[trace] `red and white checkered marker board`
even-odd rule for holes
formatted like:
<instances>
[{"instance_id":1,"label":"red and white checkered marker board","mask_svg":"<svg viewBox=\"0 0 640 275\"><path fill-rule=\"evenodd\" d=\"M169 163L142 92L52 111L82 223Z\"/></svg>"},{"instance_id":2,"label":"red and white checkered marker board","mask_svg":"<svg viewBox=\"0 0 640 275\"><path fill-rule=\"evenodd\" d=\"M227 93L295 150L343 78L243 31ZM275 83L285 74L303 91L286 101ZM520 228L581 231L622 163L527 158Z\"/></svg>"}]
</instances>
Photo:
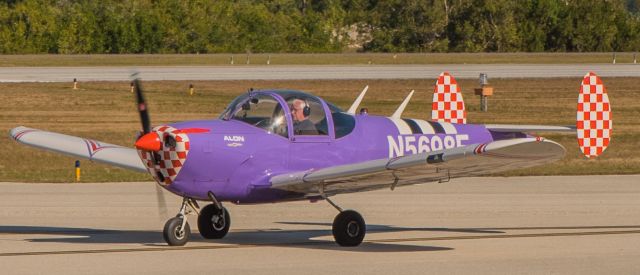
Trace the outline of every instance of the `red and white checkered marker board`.
<instances>
[{"instance_id":1,"label":"red and white checkered marker board","mask_svg":"<svg viewBox=\"0 0 640 275\"><path fill-rule=\"evenodd\" d=\"M454 77L447 72L442 72L438 78L434 87L431 118L435 121L452 123L465 124L467 112L466 111L462 95Z\"/></svg>"},{"instance_id":2,"label":"red and white checkered marker board","mask_svg":"<svg viewBox=\"0 0 640 275\"><path fill-rule=\"evenodd\" d=\"M162 149L157 153L160 158L158 165L154 165L152 157L152 153L147 151L137 150L145 166L157 182L163 185L168 185L173 182L180 171L186 160L189 149L190 147L188 135L172 127L168 126L157 126L151 131L158 134L162 142ZM166 136L171 136L175 139L176 143L175 147L169 147L164 141ZM163 178L158 177L156 170L162 174Z\"/></svg>"},{"instance_id":3,"label":"red and white checkered marker board","mask_svg":"<svg viewBox=\"0 0 640 275\"><path fill-rule=\"evenodd\" d=\"M593 158L599 155L606 149L609 144L612 130L612 124L611 109L606 89L601 80L594 72L589 72L584 78L581 85L577 108L577 123L576 123L578 142L580 148L584 155L589 158Z\"/></svg>"}]
</instances>

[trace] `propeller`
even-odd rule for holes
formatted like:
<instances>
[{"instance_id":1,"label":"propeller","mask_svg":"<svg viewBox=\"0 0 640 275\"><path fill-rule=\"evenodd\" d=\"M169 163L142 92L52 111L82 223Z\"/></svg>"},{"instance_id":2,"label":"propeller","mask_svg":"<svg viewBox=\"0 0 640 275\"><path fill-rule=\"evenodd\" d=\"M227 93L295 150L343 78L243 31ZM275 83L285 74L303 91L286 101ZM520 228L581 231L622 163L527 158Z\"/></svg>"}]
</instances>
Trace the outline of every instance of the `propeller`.
<instances>
[{"instance_id":1,"label":"propeller","mask_svg":"<svg viewBox=\"0 0 640 275\"><path fill-rule=\"evenodd\" d=\"M143 92L140 80L141 79L137 77L138 73L134 73L131 77L135 79L133 79L134 88L138 110L140 117L142 125L143 134L147 134L151 132L150 120L149 116L146 102L144 98Z\"/></svg>"},{"instance_id":2,"label":"propeller","mask_svg":"<svg viewBox=\"0 0 640 275\"><path fill-rule=\"evenodd\" d=\"M134 90L136 98L137 108L139 113L142 126L142 133L136 142L135 147L141 150L151 151L151 157L153 162L156 163L157 157L156 151L161 150L161 143L157 134L151 132L151 126L150 119L146 102L144 98L143 90L140 79L137 72L131 75L133 79ZM155 184L157 205L158 209L158 214L161 219L165 218L167 215L167 206L163 191L159 184Z\"/></svg>"},{"instance_id":3,"label":"propeller","mask_svg":"<svg viewBox=\"0 0 640 275\"><path fill-rule=\"evenodd\" d=\"M162 143L159 136L155 133L151 133L151 127L147 104L144 98L143 91L141 83L140 78L137 77L138 73L135 73L130 76L133 78L134 89L136 98L137 108L139 113L142 126L142 135L138 139L135 144L136 148L138 149L152 152L152 159L156 164L156 152L162 148Z\"/></svg>"}]
</instances>

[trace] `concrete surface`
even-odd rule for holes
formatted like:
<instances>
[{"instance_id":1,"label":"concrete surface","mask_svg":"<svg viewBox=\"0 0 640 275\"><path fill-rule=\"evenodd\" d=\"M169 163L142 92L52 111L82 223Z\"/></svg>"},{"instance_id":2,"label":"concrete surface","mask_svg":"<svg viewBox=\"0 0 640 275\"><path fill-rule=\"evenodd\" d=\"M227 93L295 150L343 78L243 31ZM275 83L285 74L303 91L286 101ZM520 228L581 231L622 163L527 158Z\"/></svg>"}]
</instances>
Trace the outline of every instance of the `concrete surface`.
<instances>
[{"instance_id":1,"label":"concrete surface","mask_svg":"<svg viewBox=\"0 0 640 275\"><path fill-rule=\"evenodd\" d=\"M490 78L524 78L573 77L580 78L591 70L604 77L640 77L640 65L632 64L454 64L436 64L434 65L370 65L338 66L334 65L318 66L292 66L284 65L262 66L205 66L129 67L0 67L0 82L71 82L75 77L80 81L128 81L132 72L138 71L143 79L148 81L157 80L248 80L335 79L405 79L428 78L435 79L442 71L449 71L457 78L464 78L477 79L480 73L487 73Z\"/></svg>"},{"instance_id":2,"label":"concrete surface","mask_svg":"<svg viewBox=\"0 0 640 275\"><path fill-rule=\"evenodd\" d=\"M161 215L157 206L155 188L152 183L101 183L55 184L0 183L0 274L322 274L448 274L455 273L490 274L549 273L574 274L638 274L640 268L640 175L620 176L477 178L455 179L448 183L432 183L389 190L336 196L333 200L345 208L358 210L366 219L369 228L364 244L355 248L343 248L334 244L331 235L331 223L337 212L325 202L299 202L261 205L226 205L231 212L232 225L228 237L218 241L204 240L198 236L195 216L190 216L193 238L185 247L167 247L160 233L165 220L177 212L180 199L167 193L169 214Z\"/></svg>"}]
</instances>

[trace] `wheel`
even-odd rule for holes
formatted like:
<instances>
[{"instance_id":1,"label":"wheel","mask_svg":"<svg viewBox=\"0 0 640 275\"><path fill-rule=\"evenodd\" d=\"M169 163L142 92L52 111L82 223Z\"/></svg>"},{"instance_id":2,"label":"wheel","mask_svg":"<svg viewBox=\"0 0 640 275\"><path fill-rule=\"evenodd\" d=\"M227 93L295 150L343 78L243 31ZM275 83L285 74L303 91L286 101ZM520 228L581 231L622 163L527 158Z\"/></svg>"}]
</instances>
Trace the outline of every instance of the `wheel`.
<instances>
[{"instance_id":1,"label":"wheel","mask_svg":"<svg viewBox=\"0 0 640 275\"><path fill-rule=\"evenodd\" d=\"M366 231L366 225L364 220L361 215L357 212L352 210L343 211L336 216L333 222L333 227L332 232L335 240L338 245L342 246L358 246L363 241Z\"/></svg>"},{"instance_id":2,"label":"wheel","mask_svg":"<svg viewBox=\"0 0 640 275\"><path fill-rule=\"evenodd\" d=\"M224 237L228 232L230 227L230 222L231 222L229 213L225 207L222 207L222 212L217 208L215 204L211 204L204 207L200 212L198 219L198 228L203 238L210 239L220 239Z\"/></svg>"},{"instance_id":3,"label":"wheel","mask_svg":"<svg viewBox=\"0 0 640 275\"><path fill-rule=\"evenodd\" d=\"M173 218L169 219L166 223L164 227L163 234L164 240L171 246L181 246L185 245L188 241L191 235L189 223L185 223L184 229L182 229L182 222L183 218L177 217Z\"/></svg>"}]
</instances>

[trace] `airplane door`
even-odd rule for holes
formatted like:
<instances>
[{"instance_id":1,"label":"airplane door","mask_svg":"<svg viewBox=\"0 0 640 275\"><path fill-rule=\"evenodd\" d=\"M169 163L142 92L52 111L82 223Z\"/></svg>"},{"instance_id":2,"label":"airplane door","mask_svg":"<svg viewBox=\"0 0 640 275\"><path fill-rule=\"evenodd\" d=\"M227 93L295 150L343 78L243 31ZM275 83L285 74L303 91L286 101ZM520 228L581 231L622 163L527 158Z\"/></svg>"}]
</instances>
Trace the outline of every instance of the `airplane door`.
<instances>
[{"instance_id":1,"label":"airplane door","mask_svg":"<svg viewBox=\"0 0 640 275\"><path fill-rule=\"evenodd\" d=\"M289 168L293 170L302 170L320 167L324 167L331 163L330 153L334 137L333 124L332 126L331 116L327 116L328 110L327 106L321 101L314 97L292 97L287 99L287 103L291 114L289 123L291 124L289 135L291 144L289 155Z\"/></svg>"}]
</instances>

